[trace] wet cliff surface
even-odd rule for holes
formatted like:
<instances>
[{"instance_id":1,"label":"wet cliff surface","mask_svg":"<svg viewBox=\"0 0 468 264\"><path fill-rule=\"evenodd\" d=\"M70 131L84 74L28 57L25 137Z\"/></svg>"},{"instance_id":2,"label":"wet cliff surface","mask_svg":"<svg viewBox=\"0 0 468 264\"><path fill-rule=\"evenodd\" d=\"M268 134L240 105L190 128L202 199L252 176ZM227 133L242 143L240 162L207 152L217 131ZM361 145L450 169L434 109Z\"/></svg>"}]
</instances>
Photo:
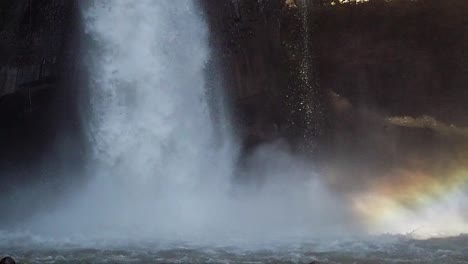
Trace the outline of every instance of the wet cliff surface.
<instances>
[{"instance_id":1,"label":"wet cliff surface","mask_svg":"<svg viewBox=\"0 0 468 264\"><path fill-rule=\"evenodd\" d=\"M389 115L429 115L455 124L466 125L466 113L463 106L467 101L466 83L467 57L466 37L468 5L463 1L379 1L375 0L365 4L332 6L317 9L315 13L317 24L315 31L317 61L321 85L330 89L350 99L353 103L379 109Z\"/></svg>"},{"instance_id":2,"label":"wet cliff surface","mask_svg":"<svg viewBox=\"0 0 468 264\"><path fill-rule=\"evenodd\" d=\"M331 91L348 100L357 107L368 108L389 116L400 115L430 115L447 122L462 125L466 124L464 105L468 98L465 87L467 63L465 34L468 5L462 1L441 2L437 1L374 1L358 4L331 4L327 1L309 1L306 7L302 1L290 1L273 0L269 1L201 1L208 15L209 24L213 33L213 45L222 51L220 55L225 63L224 67L226 86L243 110L250 123L287 126L297 122L302 123L307 120L291 120L300 109L300 105L306 97L309 105L315 105L313 111L321 114L313 117L309 125L321 127L313 130L321 130L327 127L320 118L334 119L326 114L333 111L333 103L328 102L324 96L335 100L333 96L329 96ZM302 60L305 56L310 61L311 67L305 67ZM303 81L303 71L312 81ZM300 125L295 124L301 131L306 129Z\"/></svg>"},{"instance_id":3,"label":"wet cliff surface","mask_svg":"<svg viewBox=\"0 0 468 264\"><path fill-rule=\"evenodd\" d=\"M44 181L58 177L58 170L64 163L71 164L75 163L80 159L79 149L77 145L79 128L76 104L77 48L76 33L78 28L77 7L75 1L55 0L13 0L0 2L0 179L9 179L6 183L13 186L19 182L35 180ZM62 151L67 147L76 149L75 153Z\"/></svg>"},{"instance_id":4,"label":"wet cliff surface","mask_svg":"<svg viewBox=\"0 0 468 264\"><path fill-rule=\"evenodd\" d=\"M39 1L22 0L18 1L5 1L1 3L0 31L1 39L0 46L1 50L0 57L1 66L0 71L0 94L3 96L30 89L32 93L52 87L61 74L70 67L65 57L69 55L70 50L66 50L72 31L72 20L76 18L73 9L75 5L72 1Z\"/></svg>"},{"instance_id":5,"label":"wet cliff surface","mask_svg":"<svg viewBox=\"0 0 468 264\"><path fill-rule=\"evenodd\" d=\"M224 86L231 99L234 119L247 145L254 145L259 142L271 140L280 137L289 139L291 143L307 141L310 148L314 148L313 142L322 132L325 116L324 105L325 93L315 82L312 58L313 43L311 34L314 24L312 14L312 4L298 7L290 7L283 0L261 1L213 1L201 0L201 5L206 14L212 36L211 43L222 65Z\"/></svg>"},{"instance_id":6,"label":"wet cliff surface","mask_svg":"<svg viewBox=\"0 0 468 264\"><path fill-rule=\"evenodd\" d=\"M317 22L314 33L318 82L322 88L332 91L329 103L331 128L324 141L323 155L331 167L341 167L352 181L374 179L385 173L401 174L395 170L423 171L428 174L436 174L440 177L448 177L447 168L453 166L464 167L463 159L467 140L466 136L457 136L441 133L440 129L433 129L441 124L461 129L467 126L467 111L464 106L468 101L466 71L468 63L466 40L468 5L463 1L374 1L361 4L346 4L317 8L314 12ZM406 116L430 120L424 125L409 119L405 122L388 122L389 118Z\"/></svg>"},{"instance_id":7,"label":"wet cliff surface","mask_svg":"<svg viewBox=\"0 0 468 264\"><path fill-rule=\"evenodd\" d=\"M465 106L468 100L466 71L468 67L468 61L466 41L468 4L461 0L441 1L430 0L412 1L387 1L373 0L363 3L342 3L327 1L207 1L201 1L212 33L212 46L218 51L217 59L222 61L225 86L232 99L235 119L247 147L281 138L286 139L294 148L309 150L325 175L334 184L352 189L356 185L364 185L384 174L401 174L399 170L420 171L433 177L445 177L453 167L463 167L467 139L464 133L453 134L441 132L448 126L460 132L466 127L468 110Z\"/></svg>"}]
</instances>

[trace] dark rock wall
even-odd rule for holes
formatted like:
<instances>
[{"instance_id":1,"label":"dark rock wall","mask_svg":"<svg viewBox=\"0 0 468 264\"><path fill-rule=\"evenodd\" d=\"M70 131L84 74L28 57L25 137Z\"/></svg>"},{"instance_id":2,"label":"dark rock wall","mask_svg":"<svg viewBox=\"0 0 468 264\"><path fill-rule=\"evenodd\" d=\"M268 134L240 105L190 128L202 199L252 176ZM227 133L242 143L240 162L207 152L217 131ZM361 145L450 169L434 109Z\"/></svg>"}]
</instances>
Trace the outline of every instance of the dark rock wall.
<instances>
[{"instance_id":1,"label":"dark rock wall","mask_svg":"<svg viewBox=\"0 0 468 264\"><path fill-rule=\"evenodd\" d=\"M34 179L45 180L59 175L58 168L67 163L79 166L80 155L79 138L79 119L76 101L77 55L79 22L77 2L66 0L5 0L0 2L0 179L14 179L9 183L27 181ZM73 150L67 152L66 147Z\"/></svg>"},{"instance_id":2,"label":"dark rock wall","mask_svg":"<svg viewBox=\"0 0 468 264\"><path fill-rule=\"evenodd\" d=\"M291 143L299 142L302 147L304 142L312 143L307 148L312 148L313 139L321 135L324 112L322 103L324 94L314 81L313 64L305 58L312 58L312 41L307 34L312 31L313 19L309 12L313 7L292 7L282 0L254 1L241 0L237 1L221 1L199 0L206 15L212 36L211 43L223 63L224 86L232 101L233 117L247 145L254 145L259 142L280 137L289 139ZM304 67L304 61L309 67Z\"/></svg>"},{"instance_id":3,"label":"dark rock wall","mask_svg":"<svg viewBox=\"0 0 468 264\"><path fill-rule=\"evenodd\" d=\"M460 0L439 1L435 0L403 1L371 0L365 3L338 4L338 1L296 1L268 0L260 1L234 0L217 1L201 0L202 7L206 11L215 49L220 50L224 67L225 85L231 94L238 123L249 144L283 136L293 142L302 140L331 144L327 137L333 136L335 130L343 128L343 123L349 122L336 112L331 94L337 94L347 100L358 109L357 113L370 112L383 118L391 116L408 115L412 116L429 115L444 122L462 126L467 125L468 80L466 72L468 68L467 32L468 2ZM364 125L355 125L360 130L371 129ZM304 58L308 59L310 66L304 66Z\"/></svg>"},{"instance_id":4,"label":"dark rock wall","mask_svg":"<svg viewBox=\"0 0 468 264\"><path fill-rule=\"evenodd\" d=\"M214 1L200 0L212 33L212 44L221 59L225 85L232 99L233 116L248 147L282 137L298 149L312 150L313 158L323 175L335 187L349 190L365 186L386 173L398 175L400 171L421 171L431 177L446 177L450 167L464 168L468 137L449 135L428 125L413 124L401 125L389 122L389 118L407 116L417 117L424 116L436 124L443 124L461 131L468 126L468 79L467 75L468 63L468 2L461 0L420 0L416 1L398 0L371 0L365 3L340 4L336 1L265 0L261 1L237 0Z\"/></svg>"},{"instance_id":5,"label":"dark rock wall","mask_svg":"<svg viewBox=\"0 0 468 264\"><path fill-rule=\"evenodd\" d=\"M279 97L280 88L284 83L281 61L284 55L281 46L280 36L281 34L279 25L280 19L279 7L265 9L264 2L244 1L207 1L200 1L206 14L211 33L211 43L217 55L216 60L221 61L221 67L223 78L223 85L232 105L233 119L239 127L240 133L252 141L256 140L254 134L274 130L273 125L281 114L274 100ZM258 100L265 103L257 105ZM279 5L279 0L273 2Z\"/></svg>"},{"instance_id":6,"label":"dark rock wall","mask_svg":"<svg viewBox=\"0 0 468 264\"><path fill-rule=\"evenodd\" d=\"M53 80L57 78L61 70L64 49L70 28L71 20L73 17L70 10L74 5L73 1L57 0L53 1L37 0L23 0L13 1L7 0L2 3L2 16L0 28L0 34L1 38L0 47L0 96L10 94L26 88L34 86L35 90L40 89L52 84Z\"/></svg>"},{"instance_id":7,"label":"dark rock wall","mask_svg":"<svg viewBox=\"0 0 468 264\"><path fill-rule=\"evenodd\" d=\"M387 1L372 0L365 4L328 6L315 10L317 25L314 31L316 62L321 85L346 97L358 105L377 109L389 115L431 115L447 122L462 125L468 125L466 117L468 113L464 106L468 100L467 79L468 59L467 33L468 29L468 2L460 0L437 1L433 0L405 1L401 0Z\"/></svg>"}]
</instances>

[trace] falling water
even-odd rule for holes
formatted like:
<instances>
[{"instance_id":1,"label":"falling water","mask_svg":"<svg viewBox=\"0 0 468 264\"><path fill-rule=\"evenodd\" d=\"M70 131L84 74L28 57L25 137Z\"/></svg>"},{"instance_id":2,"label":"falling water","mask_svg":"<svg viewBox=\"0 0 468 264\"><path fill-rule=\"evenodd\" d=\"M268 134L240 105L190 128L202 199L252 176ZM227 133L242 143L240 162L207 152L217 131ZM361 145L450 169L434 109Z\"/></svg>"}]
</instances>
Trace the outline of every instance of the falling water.
<instances>
[{"instance_id":1,"label":"falling water","mask_svg":"<svg viewBox=\"0 0 468 264\"><path fill-rule=\"evenodd\" d=\"M193 174L207 167L216 168L224 158L218 158L222 149L212 143L214 129L209 117L209 111L205 94L203 69L208 56L206 40L207 36L206 28L191 0L155 2L150 0L136 1L115 0L117 1L95 1L93 6L86 11L86 28L88 34L96 44L92 60L91 89L92 111L90 133L93 143L94 154L110 175L116 179L146 182L149 178L158 180L157 186L185 188L195 188L201 177L211 176L203 173Z\"/></svg>"},{"instance_id":2,"label":"falling water","mask_svg":"<svg viewBox=\"0 0 468 264\"><path fill-rule=\"evenodd\" d=\"M220 141L214 141L215 126L224 127L211 121L204 86L204 66L208 58L207 43L207 30L192 0L164 1L142 0L94 0L84 11L86 33L91 42L87 62L90 74L90 113L87 121L92 153L90 169L91 179L84 193L80 193L71 209L54 216L54 223L73 217L73 221L64 225L62 232L87 232L96 234L97 229L114 234L125 231L134 236L167 232L173 235L178 232L196 231L206 220L208 213L203 211L221 193L226 193L231 173L234 152L227 137Z\"/></svg>"},{"instance_id":3,"label":"falling water","mask_svg":"<svg viewBox=\"0 0 468 264\"><path fill-rule=\"evenodd\" d=\"M310 32L309 11L310 13L309 6L309 0L302 0L302 6L300 10L302 18L302 45L303 45L302 49L301 64L300 77L306 87L312 87L311 72L311 63L310 40Z\"/></svg>"},{"instance_id":4,"label":"falling water","mask_svg":"<svg viewBox=\"0 0 468 264\"><path fill-rule=\"evenodd\" d=\"M293 156L279 144L261 147L252 154L243 169L235 167L237 155L233 138L222 132L221 141L217 135L220 128L229 127L226 119L211 120L205 87L205 64L209 56L206 27L193 0L163 1L143 0L96 0L85 10L86 32L91 42L88 61L90 76L90 114L87 119L92 155L89 167L90 180L85 189L78 192L72 202L34 222L34 226L48 235L67 236L81 236L88 240L178 240L191 241L206 240L218 244L222 241L237 239L255 240L265 242L274 237L315 236L342 232L351 221L343 221L348 212L343 205L316 180L313 167L305 161ZM262 179L259 184L252 186L235 185L233 179L241 173L245 177Z\"/></svg>"}]
</instances>

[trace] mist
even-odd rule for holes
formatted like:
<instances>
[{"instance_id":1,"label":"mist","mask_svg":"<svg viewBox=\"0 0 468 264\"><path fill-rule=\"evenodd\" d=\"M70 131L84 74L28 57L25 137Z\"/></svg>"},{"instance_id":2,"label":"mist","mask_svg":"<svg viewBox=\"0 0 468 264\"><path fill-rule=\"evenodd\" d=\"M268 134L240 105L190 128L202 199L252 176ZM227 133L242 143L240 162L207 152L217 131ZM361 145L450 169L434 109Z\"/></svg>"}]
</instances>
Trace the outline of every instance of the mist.
<instances>
[{"instance_id":1,"label":"mist","mask_svg":"<svg viewBox=\"0 0 468 264\"><path fill-rule=\"evenodd\" d=\"M334 142L334 149L329 152L318 162L323 178L334 191L351 196L351 206L360 220L357 220L365 226L368 233L408 234L414 237L423 238L453 236L466 232L467 226L466 210L467 180L466 154L467 146L466 128L442 122L431 116L393 116L376 108L363 105L355 105L347 98L330 91L329 98L332 111L336 118L336 126L331 138Z\"/></svg>"},{"instance_id":2,"label":"mist","mask_svg":"<svg viewBox=\"0 0 468 264\"><path fill-rule=\"evenodd\" d=\"M181 0L176 2L143 0L139 1L114 0L110 1L95 0L83 5L82 9L86 42L82 51L83 62L89 81L82 98L82 120L87 140L85 163L81 177L86 182L77 184L75 189L26 219L17 220L11 231L13 237L27 234L41 237L41 241L66 241L87 245L102 241L110 244L125 241L179 241L217 245L233 243L237 241L264 243L292 239L300 240L313 238L351 235L361 231L344 196L338 195L329 188L314 164L279 141L257 147L247 157L241 157L239 141L230 124L230 112L227 105L217 109L208 103L205 85L206 74L218 76L221 72L205 72L206 63L211 55L208 43L209 34L201 13L191 0ZM33 193L18 191L22 197L34 196L34 192L44 191L43 185L30 187ZM213 110L221 112L212 115Z\"/></svg>"}]
</instances>

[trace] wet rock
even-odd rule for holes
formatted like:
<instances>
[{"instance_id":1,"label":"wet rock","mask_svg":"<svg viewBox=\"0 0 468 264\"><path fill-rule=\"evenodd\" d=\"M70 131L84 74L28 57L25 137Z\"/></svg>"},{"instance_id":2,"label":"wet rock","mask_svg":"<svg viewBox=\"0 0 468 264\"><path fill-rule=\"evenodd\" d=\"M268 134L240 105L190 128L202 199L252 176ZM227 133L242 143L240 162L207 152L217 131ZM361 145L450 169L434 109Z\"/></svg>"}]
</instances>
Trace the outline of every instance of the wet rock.
<instances>
[{"instance_id":1,"label":"wet rock","mask_svg":"<svg viewBox=\"0 0 468 264\"><path fill-rule=\"evenodd\" d=\"M9 257L4 257L1 261L0 259L0 264L16 264L15 260L13 258Z\"/></svg>"}]
</instances>

